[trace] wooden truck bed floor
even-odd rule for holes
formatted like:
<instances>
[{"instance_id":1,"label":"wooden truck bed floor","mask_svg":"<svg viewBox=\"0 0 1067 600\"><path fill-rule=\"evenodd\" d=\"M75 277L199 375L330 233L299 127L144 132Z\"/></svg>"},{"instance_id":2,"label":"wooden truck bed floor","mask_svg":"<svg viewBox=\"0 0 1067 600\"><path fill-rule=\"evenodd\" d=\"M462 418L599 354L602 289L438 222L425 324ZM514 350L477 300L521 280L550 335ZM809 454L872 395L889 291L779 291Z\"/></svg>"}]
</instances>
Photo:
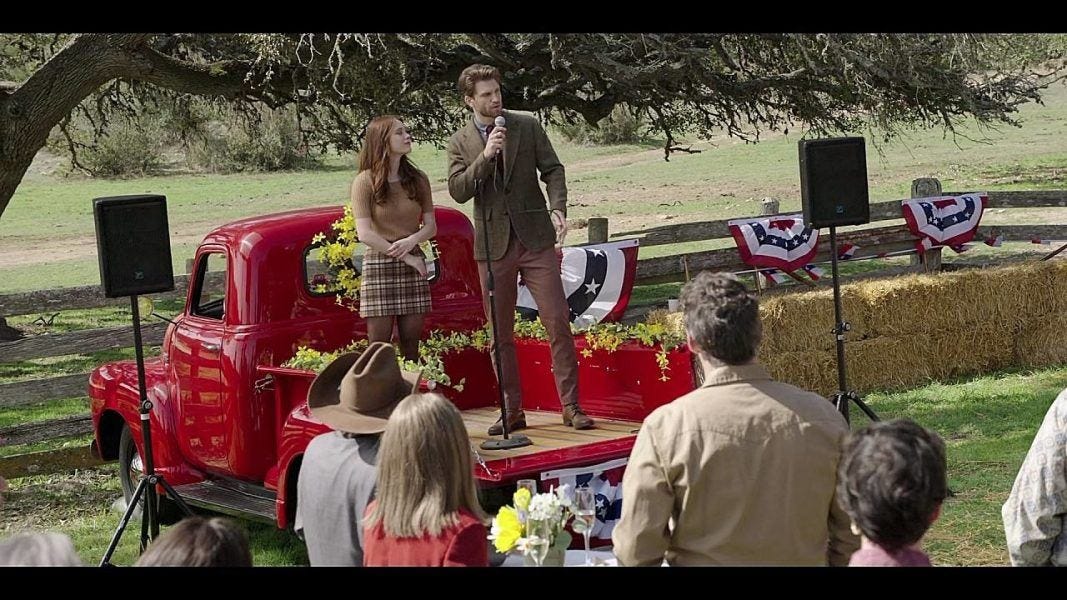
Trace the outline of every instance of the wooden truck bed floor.
<instances>
[{"instance_id":1,"label":"wooden truck bed floor","mask_svg":"<svg viewBox=\"0 0 1067 600\"><path fill-rule=\"evenodd\" d=\"M595 427L587 430L576 430L563 424L561 414L557 412L535 411L525 411L527 427L518 431L531 439L533 445L507 450L481 450L480 444L489 439L500 439L500 436L487 436L487 429L498 419L500 409L494 406L462 411L462 416L472 443L485 460L492 460L522 456L549 450L575 446L636 435L641 424L637 422L617 420L595 417Z\"/></svg>"}]
</instances>

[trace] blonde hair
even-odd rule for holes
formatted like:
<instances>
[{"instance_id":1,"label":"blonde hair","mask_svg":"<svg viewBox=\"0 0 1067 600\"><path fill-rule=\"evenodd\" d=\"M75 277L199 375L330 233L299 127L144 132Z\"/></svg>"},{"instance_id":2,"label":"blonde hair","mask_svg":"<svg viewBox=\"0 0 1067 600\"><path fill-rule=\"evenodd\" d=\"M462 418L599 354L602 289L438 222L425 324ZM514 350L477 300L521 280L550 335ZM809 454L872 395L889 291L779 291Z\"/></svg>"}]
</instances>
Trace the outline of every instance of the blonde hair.
<instances>
[{"instance_id":1,"label":"blonde hair","mask_svg":"<svg viewBox=\"0 0 1067 600\"><path fill-rule=\"evenodd\" d=\"M438 394L411 394L400 402L390 417L383 435L379 456L376 504L365 520L365 527L372 527L380 522L387 536L401 538L422 537L425 533L434 538L449 527L459 523L459 509L465 509L484 523L488 519L478 501L473 475L469 438L460 413L450 401Z\"/></svg>"}]
</instances>

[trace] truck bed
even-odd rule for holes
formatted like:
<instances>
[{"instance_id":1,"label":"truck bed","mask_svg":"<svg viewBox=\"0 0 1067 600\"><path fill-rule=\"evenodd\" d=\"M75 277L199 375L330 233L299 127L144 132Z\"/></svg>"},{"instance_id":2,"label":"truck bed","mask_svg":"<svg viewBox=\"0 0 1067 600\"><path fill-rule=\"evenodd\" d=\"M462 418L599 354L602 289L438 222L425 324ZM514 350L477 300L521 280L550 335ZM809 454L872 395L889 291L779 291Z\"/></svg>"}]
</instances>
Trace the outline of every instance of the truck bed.
<instances>
[{"instance_id":1,"label":"truck bed","mask_svg":"<svg viewBox=\"0 0 1067 600\"><path fill-rule=\"evenodd\" d=\"M561 414L557 412L537 411L525 410L527 427L518 432L530 438L532 445L506 450L482 450L480 444L489 439L500 439L500 436L487 436L487 430L499 417L499 407L485 407L462 411L462 416L472 443L485 461L512 458L600 442L634 437L641 424L638 422L608 419L597 416L595 428L586 430L576 430L563 424Z\"/></svg>"}]
</instances>

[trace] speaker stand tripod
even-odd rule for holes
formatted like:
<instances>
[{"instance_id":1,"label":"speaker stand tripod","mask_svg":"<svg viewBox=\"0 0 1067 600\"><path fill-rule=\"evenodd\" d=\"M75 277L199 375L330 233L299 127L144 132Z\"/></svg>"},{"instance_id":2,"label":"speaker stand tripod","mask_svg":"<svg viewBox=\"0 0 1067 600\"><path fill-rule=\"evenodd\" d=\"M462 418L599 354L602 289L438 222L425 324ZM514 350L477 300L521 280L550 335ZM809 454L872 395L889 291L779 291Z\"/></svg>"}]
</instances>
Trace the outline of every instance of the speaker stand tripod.
<instances>
[{"instance_id":1,"label":"speaker stand tripod","mask_svg":"<svg viewBox=\"0 0 1067 600\"><path fill-rule=\"evenodd\" d=\"M140 322L140 313L136 294L131 296L131 308L134 325L134 344L138 378L139 400L139 411L144 459L144 469L143 476L131 498L99 566L112 566L110 560L132 515L143 495L145 499L142 515L140 546L141 553L147 548L149 542L159 536L158 496L155 485L162 485L170 499L176 503L186 516L193 514L190 508L161 475L155 473L151 438L150 415L153 405L147 398L145 373Z\"/></svg>"},{"instance_id":2,"label":"speaker stand tripod","mask_svg":"<svg viewBox=\"0 0 1067 600\"><path fill-rule=\"evenodd\" d=\"M850 423L849 406L850 401L857 405L872 421L880 421L879 417L859 396L856 392L848 389L845 356L844 341L845 333L850 330L850 324L843 321L838 269L838 256L836 232L836 226L830 225L829 230L835 322L835 326L831 333L835 336L836 343L838 386L838 390L833 396L833 403L845 418L846 423Z\"/></svg>"}]
</instances>

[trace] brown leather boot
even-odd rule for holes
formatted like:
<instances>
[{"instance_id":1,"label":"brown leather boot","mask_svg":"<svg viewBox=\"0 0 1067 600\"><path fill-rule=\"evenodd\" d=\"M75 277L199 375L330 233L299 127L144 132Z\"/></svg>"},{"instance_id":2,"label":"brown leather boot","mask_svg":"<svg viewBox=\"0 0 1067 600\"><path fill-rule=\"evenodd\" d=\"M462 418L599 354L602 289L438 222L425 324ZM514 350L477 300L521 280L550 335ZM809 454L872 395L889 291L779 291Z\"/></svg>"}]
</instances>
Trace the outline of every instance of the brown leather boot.
<instances>
[{"instance_id":1,"label":"brown leather boot","mask_svg":"<svg viewBox=\"0 0 1067 600\"><path fill-rule=\"evenodd\" d=\"M563 424L580 430L592 428L595 425L593 419L586 415L582 410L578 404L570 404L564 406L562 411Z\"/></svg>"},{"instance_id":2,"label":"brown leather boot","mask_svg":"<svg viewBox=\"0 0 1067 600\"><path fill-rule=\"evenodd\" d=\"M509 410L508 415L508 427L509 433L517 430L526 428L525 413L521 410L513 412ZM503 425L502 416L488 429L488 435L494 436L503 434Z\"/></svg>"}]
</instances>

